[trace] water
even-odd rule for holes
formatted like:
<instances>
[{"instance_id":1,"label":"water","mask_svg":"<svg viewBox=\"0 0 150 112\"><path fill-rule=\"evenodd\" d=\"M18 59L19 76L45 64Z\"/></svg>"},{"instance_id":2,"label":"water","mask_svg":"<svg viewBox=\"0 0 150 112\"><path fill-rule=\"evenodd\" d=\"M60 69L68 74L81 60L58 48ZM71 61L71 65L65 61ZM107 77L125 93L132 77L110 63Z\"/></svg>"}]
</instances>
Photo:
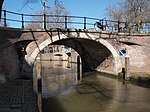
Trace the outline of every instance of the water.
<instances>
[{"instance_id":1,"label":"water","mask_svg":"<svg viewBox=\"0 0 150 112\"><path fill-rule=\"evenodd\" d=\"M44 68L42 71L42 111L45 112L150 112L150 89L126 83L121 82L116 79L108 78L96 73L92 73L78 81L77 80L77 68L75 64L70 65L65 62L48 62L44 61L46 62L42 62L42 64Z\"/></svg>"},{"instance_id":2,"label":"water","mask_svg":"<svg viewBox=\"0 0 150 112\"><path fill-rule=\"evenodd\" d=\"M45 62L43 61L42 63L43 67L42 76L43 74L42 87L42 98L45 99L49 98L50 97L54 97L59 95L60 93L65 91L69 89L67 88L73 87L77 82L77 69L76 64L69 64L68 62L58 61L54 61L56 62L51 61L47 63L45 60Z\"/></svg>"}]
</instances>

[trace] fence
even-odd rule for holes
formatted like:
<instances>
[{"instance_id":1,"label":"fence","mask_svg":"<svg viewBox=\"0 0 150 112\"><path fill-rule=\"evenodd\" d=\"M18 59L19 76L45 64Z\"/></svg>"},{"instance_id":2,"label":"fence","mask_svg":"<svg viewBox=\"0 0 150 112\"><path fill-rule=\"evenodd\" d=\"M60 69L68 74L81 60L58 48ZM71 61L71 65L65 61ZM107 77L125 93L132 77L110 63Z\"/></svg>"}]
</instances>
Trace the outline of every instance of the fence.
<instances>
[{"instance_id":1,"label":"fence","mask_svg":"<svg viewBox=\"0 0 150 112\"><path fill-rule=\"evenodd\" d=\"M2 15L3 15L1 19L1 26L6 27L23 28L21 29L27 28L33 27L33 25L37 28L49 29L50 28L71 28L88 29L105 30L115 32L136 32L139 30L137 30L138 28L136 24L134 25L130 25L130 26L125 22L108 20L104 19L91 18L87 17L72 16L50 15L42 14L44 15L42 15L22 14L14 12L3 10L2 11ZM141 25L140 29L140 33L144 33L142 32L149 33L150 31L150 22L143 22ZM31 26L29 27L29 25L32 25L32 27Z\"/></svg>"}]
</instances>

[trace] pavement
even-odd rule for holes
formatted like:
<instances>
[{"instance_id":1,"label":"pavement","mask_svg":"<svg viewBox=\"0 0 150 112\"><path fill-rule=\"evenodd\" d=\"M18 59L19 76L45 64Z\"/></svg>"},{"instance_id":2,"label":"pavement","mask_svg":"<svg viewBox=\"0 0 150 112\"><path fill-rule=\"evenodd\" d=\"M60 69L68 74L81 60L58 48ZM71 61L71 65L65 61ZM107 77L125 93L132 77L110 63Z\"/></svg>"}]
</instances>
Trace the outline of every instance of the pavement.
<instances>
[{"instance_id":1,"label":"pavement","mask_svg":"<svg viewBox=\"0 0 150 112\"><path fill-rule=\"evenodd\" d=\"M37 103L37 98L35 92L33 90L32 83L31 79L17 79L12 81L8 81L5 83L0 83L0 112L39 112L38 106Z\"/></svg>"}]
</instances>

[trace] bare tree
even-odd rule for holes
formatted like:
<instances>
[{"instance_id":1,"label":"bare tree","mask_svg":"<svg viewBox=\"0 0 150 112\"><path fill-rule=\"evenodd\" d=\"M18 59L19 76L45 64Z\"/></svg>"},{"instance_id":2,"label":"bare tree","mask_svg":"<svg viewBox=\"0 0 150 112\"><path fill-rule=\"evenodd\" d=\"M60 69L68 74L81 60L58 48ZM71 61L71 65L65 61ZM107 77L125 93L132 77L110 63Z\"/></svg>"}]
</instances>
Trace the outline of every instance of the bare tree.
<instances>
[{"instance_id":1,"label":"bare tree","mask_svg":"<svg viewBox=\"0 0 150 112\"><path fill-rule=\"evenodd\" d=\"M46 10L44 13L44 10L42 10L39 12L34 13L34 14L39 15L44 15L46 12L46 21L47 25L46 23L47 28L63 28L65 24L65 16L71 15L70 14L70 13L59 0L55 0L54 4L55 5L50 7L46 6ZM33 21L36 21L36 23L31 23L26 25L26 28L30 28L34 29L43 28L43 22L42 24L43 18L43 16L34 16L30 19Z\"/></svg>"},{"instance_id":2,"label":"bare tree","mask_svg":"<svg viewBox=\"0 0 150 112\"><path fill-rule=\"evenodd\" d=\"M34 3L38 1L39 0L24 0L24 2L20 10L19 11L23 9L26 5L29 7L29 3ZM0 0L0 19L1 17L1 13L3 5L3 4L5 0Z\"/></svg>"},{"instance_id":3,"label":"bare tree","mask_svg":"<svg viewBox=\"0 0 150 112\"><path fill-rule=\"evenodd\" d=\"M29 3L35 3L39 1L37 0L24 0L23 3L22 7L17 11L21 11L25 6L27 6L31 9L32 9L29 5Z\"/></svg>"},{"instance_id":4,"label":"bare tree","mask_svg":"<svg viewBox=\"0 0 150 112\"><path fill-rule=\"evenodd\" d=\"M42 29L42 28L41 24L34 23L30 23L26 25L26 28L32 28L34 30L38 29Z\"/></svg>"},{"instance_id":5,"label":"bare tree","mask_svg":"<svg viewBox=\"0 0 150 112\"><path fill-rule=\"evenodd\" d=\"M48 17L47 21L49 22L53 22L55 23L50 23L48 24L48 28L63 28L65 23L64 24L65 20L65 16L71 15L70 14L70 12L63 6L65 5L58 3L60 4L54 4L54 7L50 9L52 10L48 11L49 16L50 15L54 15L56 16ZM69 19L68 17L68 21L71 21Z\"/></svg>"},{"instance_id":6,"label":"bare tree","mask_svg":"<svg viewBox=\"0 0 150 112\"><path fill-rule=\"evenodd\" d=\"M113 4L106 8L106 13L109 18L117 21L123 21L127 22L129 26L133 26L136 25L137 27L137 31L139 31L140 33L141 23L146 21L150 21L149 19L150 17L150 0L121 0L120 2L119 0L117 4Z\"/></svg>"}]
</instances>

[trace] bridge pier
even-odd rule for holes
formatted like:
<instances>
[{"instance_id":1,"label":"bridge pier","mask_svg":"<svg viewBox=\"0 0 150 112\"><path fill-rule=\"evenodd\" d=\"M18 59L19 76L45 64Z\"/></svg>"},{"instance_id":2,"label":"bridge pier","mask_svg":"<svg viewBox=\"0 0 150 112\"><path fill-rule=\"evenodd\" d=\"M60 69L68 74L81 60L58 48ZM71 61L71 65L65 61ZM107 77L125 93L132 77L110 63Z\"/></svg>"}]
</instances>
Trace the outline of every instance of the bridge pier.
<instances>
[{"instance_id":1,"label":"bridge pier","mask_svg":"<svg viewBox=\"0 0 150 112\"><path fill-rule=\"evenodd\" d=\"M120 66L118 62L120 60L116 57L118 56L114 57L114 71L115 75L118 75L119 71L117 70L119 70L119 66Z\"/></svg>"}]
</instances>

